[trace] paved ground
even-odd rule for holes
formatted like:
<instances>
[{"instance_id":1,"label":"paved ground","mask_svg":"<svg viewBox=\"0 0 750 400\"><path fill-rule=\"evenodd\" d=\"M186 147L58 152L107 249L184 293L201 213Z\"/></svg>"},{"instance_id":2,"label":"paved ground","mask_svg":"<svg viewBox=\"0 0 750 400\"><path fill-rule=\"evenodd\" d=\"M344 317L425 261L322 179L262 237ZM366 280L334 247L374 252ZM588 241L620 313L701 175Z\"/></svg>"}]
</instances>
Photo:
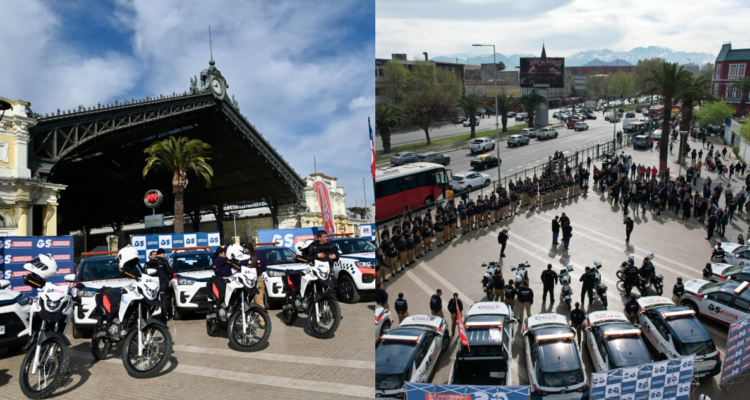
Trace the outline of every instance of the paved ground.
<instances>
[{"instance_id":1,"label":"paved ground","mask_svg":"<svg viewBox=\"0 0 750 400\"><path fill-rule=\"evenodd\" d=\"M175 343L175 351L169 364L159 376L146 380L137 380L128 376L120 358L120 345L105 361L95 362L90 352L90 341L72 339L72 353L69 379L53 398L68 399L179 398L219 397L229 399L349 399L374 397L374 350L372 344L372 303L361 303L353 305L341 304L344 317L335 337L329 340L316 339L307 333L306 318L300 318L292 328L282 324L280 310L271 310L273 325L268 347L258 352L244 353L232 350L228 345L228 339L208 337L205 331L205 320L198 315L183 321L169 321L169 327ZM24 354L19 351L0 350L0 399L23 399L18 382L18 374Z\"/></svg>"},{"instance_id":2,"label":"paved ground","mask_svg":"<svg viewBox=\"0 0 750 400\"><path fill-rule=\"evenodd\" d=\"M557 312L569 316L569 311L564 304L541 302L542 287L540 277L542 271L549 262L557 272L569 261L574 265L573 286L575 302L580 300L580 285L578 279L585 266L591 266L596 259L603 263L602 274L604 282L609 286L609 309L622 310L624 302L615 273L629 253L634 253L639 261L647 252L654 252L656 256L654 263L658 272L664 275L668 297L677 276L682 276L684 280L702 277L701 272L709 256L711 245L723 239L717 238L710 242L706 240L705 228L695 220L684 221L667 213L657 216L650 212L634 217L635 227L630 243L626 243L622 211L619 206L612 206L597 192L590 192L588 196L581 196L531 211L525 208L515 217L459 237L448 245L432 252L415 265L388 283L387 290L393 299L402 291L409 302L411 315L429 313L429 298L437 287L443 289L445 306L452 293L457 292L467 308L470 303L486 300L481 290L481 278L484 272L481 263L498 260L499 247L496 238L501 227L510 227L510 239L506 251L507 257L501 260L504 277L512 276L510 266L527 261L531 263L530 279L535 295L532 313ZM551 220L564 211L570 218L574 229L569 252L551 243ZM750 389L750 382L733 386L730 393L723 392L718 386L718 377L701 379L698 392L709 395L713 399L741 399ZM523 385L528 384L520 334L516 334L513 348L513 361L517 371L513 382ZM447 354L442 355L432 382L446 383L449 376L456 345L455 338ZM702 320L723 354L726 350L727 328L711 321ZM657 152L627 149L633 156L636 162L655 165L658 160ZM745 219L729 224L726 237L734 239L739 232L748 229ZM530 146L517 154L534 160L540 156ZM594 370L586 350L582 356L588 374ZM584 308L586 313L602 309L600 302ZM741 180L731 179L732 186L741 186ZM676 175L677 165L670 165ZM559 285L555 291L559 300ZM710 174L716 183L716 174Z\"/></svg>"}]
</instances>

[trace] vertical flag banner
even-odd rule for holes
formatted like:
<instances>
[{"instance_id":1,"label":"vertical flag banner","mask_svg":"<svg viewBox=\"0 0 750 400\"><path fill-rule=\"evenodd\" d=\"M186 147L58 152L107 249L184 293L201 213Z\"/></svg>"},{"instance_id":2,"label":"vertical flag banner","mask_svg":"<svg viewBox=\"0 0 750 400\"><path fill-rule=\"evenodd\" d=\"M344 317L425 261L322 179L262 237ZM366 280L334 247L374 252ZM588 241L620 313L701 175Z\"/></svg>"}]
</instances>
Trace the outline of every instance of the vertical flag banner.
<instances>
[{"instance_id":1,"label":"vertical flag banner","mask_svg":"<svg viewBox=\"0 0 750 400\"><path fill-rule=\"evenodd\" d=\"M375 142L373 133L369 118L368 119L368 125L370 138L371 154L371 171L373 179L374 180L375 178L376 172L376 159Z\"/></svg>"},{"instance_id":2,"label":"vertical flag banner","mask_svg":"<svg viewBox=\"0 0 750 400\"><path fill-rule=\"evenodd\" d=\"M335 222L333 216L333 212L331 208L330 193L329 195L328 187L322 181L318 181L313 184L313 189L316 191L318 202L321 212L325 231L329 234L335 234L336 232Z\"/></svg>"},{"instance_id":3,"label":"vertical flag banner","mask_svg":"<svg viewBox=\"0 0 750 400\"><path fill-rule=\"evenodd\" d=\"M460 308L458 307L458 303L456 300L456 309L458 325L460 338L462 345L468 346L467 347L470 353L470 349L466 335L464 323L462 318ZM454 299L455 301L455 296Z\"/></svg>"},{"instance_id":4,"label":"vertical flag banner","mask_svg":"<svg viewBox=\"0 0 750 400\"><path fill-rule=\"evenodd\" d=\"M11 281L9 289L34 295L33 288L23 283L23 276L29 273L23 267L26 263L31 261L40 254L50 254L58 266L58 274L47 281L59 285L68 285L69 283L64 281L64 275L75 273L73 236L32 236L30 237L6 237L2 239L0 250L0 278Z\"/></svg>"}]
</instances>

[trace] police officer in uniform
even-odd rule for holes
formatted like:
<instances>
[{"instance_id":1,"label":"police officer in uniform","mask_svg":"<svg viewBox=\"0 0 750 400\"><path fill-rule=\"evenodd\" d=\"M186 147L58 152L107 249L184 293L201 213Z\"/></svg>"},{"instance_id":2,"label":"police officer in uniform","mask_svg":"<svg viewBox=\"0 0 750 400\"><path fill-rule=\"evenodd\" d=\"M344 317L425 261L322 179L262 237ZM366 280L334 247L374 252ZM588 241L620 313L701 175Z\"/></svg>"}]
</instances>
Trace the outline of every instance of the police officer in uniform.
<instances>
[{"instance_id":1,"label":"police officer in uniform","mask_svg":"<svg viewBox=\"0 0 750 400\"><path fill-rule=\"evenodd\" d=\"M451 323L452 327L451 332L451 336L455 336L455 331L457 320L457 307L460 312L463 312L463 305L461 299L458 298L458 293L454 293L454 297L450 300L447 307L451 316Z\"/></svg>"},{"instance_id":2,"label":"police officer in uniform","mask_svg":"<svg viewBox=\"0 0 750 400\"><path fill-rule=\"evenodd\" d=\"M672 301L673 301L675 305L681 305L682 296L684 295L685 290L684 285L682 282L682 278L678 277L676 282L673 288L673 292Z\"/></svg>"},{"instance_id":3,"label":"police officer in uniform","mask_svg":"<svg viewBox=\"0 0 750 400\"><path fill-rule=\"evenodd\" d=\"M425 254L428 251L432 251L432 242L431 235L432 231L430 227L429 223L425 223L422 228L422 236L424 243Z\"/></svg>"},{"instance_id":4,"label":"police officer in uniform","mask_svg":"<svg viewBox=\"0 0 750 400\"><path fill-rule=\"evenodd\" d=\"M442 309L442 298L441 300L442 290L437 288L436 294L432 295L430 301L430 308L432 315L438 316L444 319L444 315Z\"/></svg>"},{"instance_id":5,"label":"police officer in uniform","mask_svg":"<svg viewBox=\"0 0 750 400\"><path fill-rule=\"evenodd\" d=\"M576 331L577 340L579 347L581 344L581 336L583 325L585 319L585 315L584 311L580 309L580 303L576 302L575 305L575 309L571 311L570 317L571 321L571 324L575 327Z\"/></svg>"},{"instance_id":6,"label":"police officer in uniform","mask_svg":"<svg viewBox=\"0 0 750 400\"><path fill-rule=\"evenodd\" d=\"M154 259L147 262L146 264L146 268L153 268L157 270L157 275L159 279L160 301L161 305L160 306L162 311L161 316L162 321L166 321L173 318L172 298L172 292L169 283L174 275L174 273L171 267L165 257L166 253L163 248L159 248Z\"/></svg>"},{"instance_id":7,"label":"police officer in uniform","mask_svg":"<svg viewBox=\"0 0 750 400\"><path fill-rule=\"evenodd\" d=\"M495 270L495 275L493 275L492 280L494 291L494 295L495 301L503 301L503 303L505 299L504 292L505 282L502 276L502 272L499 268Z\"/></svg>"},{"instance_id":8,"label":"police officer in uniform","mask_svg":"<svg viewBox=\"0 0 750 400\"><path fill-rule=\"evenodd\" d=\"M721 246L721 244L717 244L716 248L712 253L711 257L711 261L715 263L724 263L725 256L725 252Z\"/></svg>"},{"instance_id":9,"label":"police officer in uniform","mask_svg":"<svg viewBox=\"0 0 750 400\"><path fill-rule=\"evenodd\" d=\"M415 258L421 258L423 255L423 241L421 235L421 230L419 226L415 224L415 227L413 231L413 238L415 249Z\"/></svg>"},{"instance_id":10,"label":"police officer in uniform","mask_svg":"<svg viewBox=\"0 0 750 400\"><path fill-rule=\"evenodd\" d=\"M514 190L510 195L510 200L511 212L514 217L517 213L518 200L518 196Z\"/></svg>"},{"instance_id":11,"label":"police officer in uniform","mask_svg":"<svg viewBox=\"0 0 750 400\"><path fill-rule=\"evenodd\" d=\"M398 251L396 247L394 242L388 240L388 247L385 255L388 259L388 263L390 267L391 277L394 278L397 272L398 262L397 263L398 257Z\"/></svg>"},{"instance_id":12,"label":"police officer in uniform","mask_svg":"<svg viewBox=\"0 0 750 400\"><path fill-rule=\"evenodd\" d=\"M401 267L399 271L403 271L408 264L408 245L406 240L402 235L398 241L398 247L397 245L398 251L399 259Z\"/></svg>"},{"instance_id":13,"label":"police officer in uniform","mask_svg":"<svg viewBox=\"0 0 750 400\"><path fill-rule=\"evenodd\" d=\"M547 270L543 271L541 275L541 279L543 283L543 302L546 302L546 297L548 292L550 293L551 303L554 303L554 287L558 282L558 274L552 270L552 264L548 264Z\"/></svg>"},{"instance_id":14,"label":"police officer in uniform","mask_svg":"<svg viewBox=\"0 0 750 400\"><path fill-rule=\"evenodd\" d=\"M434 227L436 238L437 247L442 247L443 245L444 223L443 225L442 217L438 216L436 218L436 223L435 221Z\"/></svg>"},{"instance_id":15,"label":"police officer in uniform","mask_svg":"<svg viewBox=\"0 0 750 400\"><path fill-rule=\"evenodd\" d=\"M627 317L631 324L635 323L637 317L637 313L639 310L639 306L636 300L636 296L631 293L630 300L625 305L625 312Z\"/></svg>"},{"instance_id":16,"label":"police officer in uniform","mask_svg":"<svg viewBox=\"0 0 750 400\"><path fill-rule=\"evenodd\" d=\"M414 262L415 245L411 232L406 231L405 234L407 246L407 265L412 265L415 261Z\"/></svg>"},{"instance_id":17,"label":"police officer in uniform","mask_svg":"<svg viewBox=\"0 0 750 400\"><path fill-rule=\"evenodd\" d=\"M394 308L396 312L399 319L399 325L403 319L409 316L408 309L408 305L407 301L403 298L404 294L399 292L397 299L394 304Z\"/></svg>"},{"instance_id":18,"label":"police officer in uniform","mask_svg":"<svg viewBox=\"0 0 750 400\"><path fill-rule=\"evenodd\" d=\"M450 228L449 235L450 239L456 238L457 213L455 209L456 208L451 208L449 215Z\"/></svg>"},{"instance_id":19,"label":"police officer in uniform","mask_svg":"<svg viewBox=\"0 0 750 400\"><path fill-rule=\"evenodd\" d=\"M626 296L630 296L633 285L637 282L639 271L637 267L631 262L628 262L628 264L624 270L624 274L625 278L624 284Z\"/></svg>"},{"instance_id":20,"label":"police officer in uniform","mask_svg":"<svg viewBox=\"0 0 750 400\"><path fill-rule=\"evenodd\" d=\"M593 303L593 291L595 279L594 274L591 273L590 269L591 268L587 266L584 273L578 281L583 282L581 293L581 303L584 303L587 292L589 296L589 304Z\"/></svg>"},{"instance_id":21,"label":"police officer in uniform","mask_svg":"<svg viewBox=\"0 0 750 400\"><path fill-rule=\"evenodd\" d=\"M376 258L379 264L376 269L376 288L380 282L388 282L388 279L386 279L386 262L383 250L382 248L378 247L376 251Z\"/></svg>"},{"instance_id":22,"label":"police officer in uniform","mask_svg":"<svg viewBox=\"0 0 750 400\"><path fill-rule=\"evenodd\" d=\"M504 303L509 306L512 311L515 304L515 299L517 292L516 288L514 287L513 280L509 280L504 287Z\"/></svg>"}]
</instances>

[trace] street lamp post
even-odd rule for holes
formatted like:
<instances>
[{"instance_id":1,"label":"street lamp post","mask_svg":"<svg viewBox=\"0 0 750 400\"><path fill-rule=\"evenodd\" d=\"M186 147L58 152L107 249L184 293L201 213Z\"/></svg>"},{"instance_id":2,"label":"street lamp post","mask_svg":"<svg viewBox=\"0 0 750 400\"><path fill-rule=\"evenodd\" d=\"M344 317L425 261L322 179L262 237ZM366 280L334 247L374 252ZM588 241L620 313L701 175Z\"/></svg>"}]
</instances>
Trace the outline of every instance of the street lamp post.
<instances>
[{"instance_id":1,"label":"street lamp post","mask_svg":"<svg viewBox=\"0 0 750 400\"><path fill-rule=\"evenodd\" d=\"M496 56L495 45L474 44L473 46L478 47L493 47L493 60L495 72L494 73L495 98L496 132L496 140L497 158L498 162L497 167L497 177L498 185L500 182L500 174L501 164L499 148L500 148L500 142L499 119L498 106L497 83L497 71Z\"/></svg>"}]
</instances>

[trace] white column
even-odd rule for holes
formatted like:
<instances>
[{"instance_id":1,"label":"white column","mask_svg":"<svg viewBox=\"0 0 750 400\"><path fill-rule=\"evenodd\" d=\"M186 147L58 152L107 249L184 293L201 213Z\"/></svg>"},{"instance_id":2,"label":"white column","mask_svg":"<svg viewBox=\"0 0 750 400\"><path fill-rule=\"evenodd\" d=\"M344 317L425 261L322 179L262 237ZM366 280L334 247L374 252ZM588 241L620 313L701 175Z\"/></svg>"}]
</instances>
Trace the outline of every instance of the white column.
<instances>
[{"instance_id":1,"label":"white column","mask_svg":"<svg viewBox=\"0 0 750 400\"><path fill-rule=\"evenodd\" d=\"M18 132L13 142L16 160L16 166L19 178L30 178L31 174L28 163L28 151L29 135L24 132Z\"/></svg>"}]
</instances>

